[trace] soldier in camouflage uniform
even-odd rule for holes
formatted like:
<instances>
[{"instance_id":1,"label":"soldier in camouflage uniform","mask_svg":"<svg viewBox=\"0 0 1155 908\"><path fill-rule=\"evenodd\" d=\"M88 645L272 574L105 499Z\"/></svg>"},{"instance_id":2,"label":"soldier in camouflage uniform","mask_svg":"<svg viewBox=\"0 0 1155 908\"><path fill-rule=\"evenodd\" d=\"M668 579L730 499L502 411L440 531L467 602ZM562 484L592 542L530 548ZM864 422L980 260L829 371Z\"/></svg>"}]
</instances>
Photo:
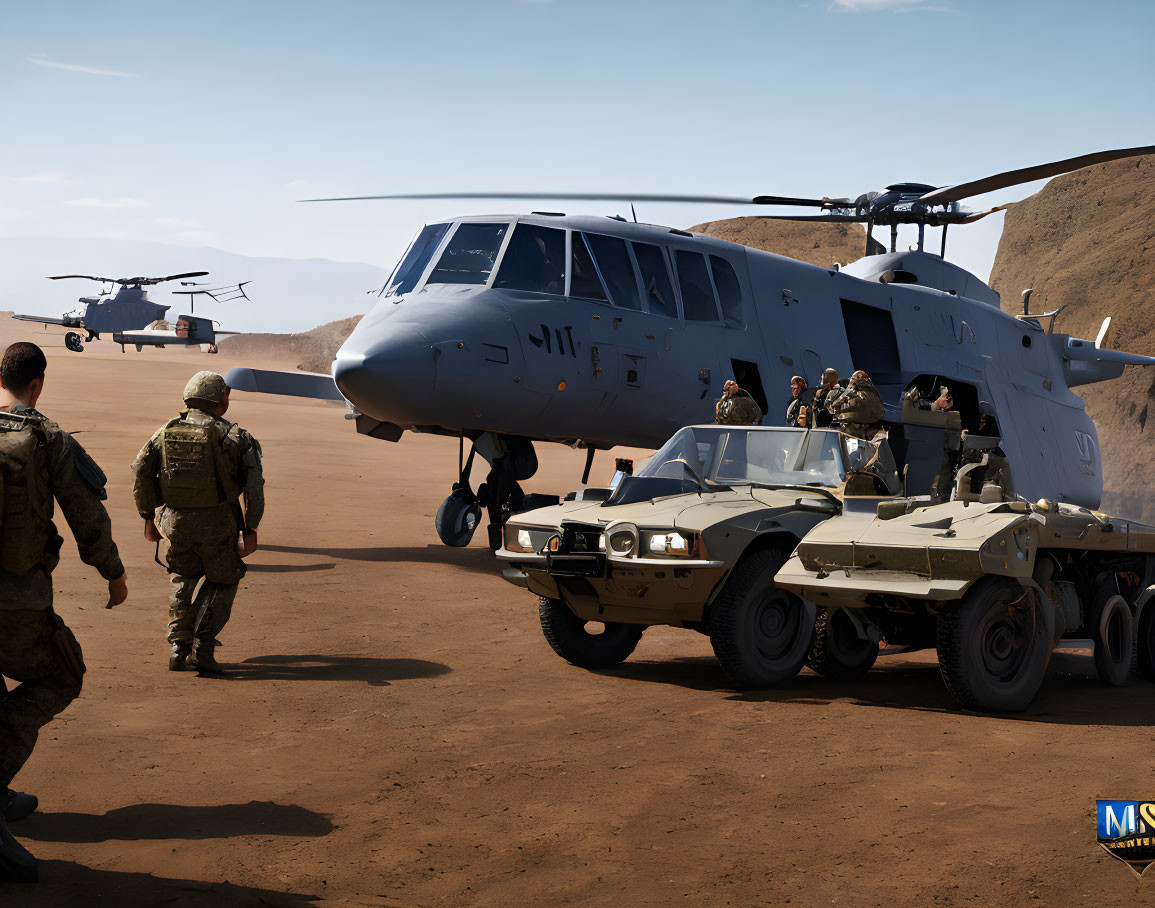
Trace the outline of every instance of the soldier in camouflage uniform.
<instances>
[{"instance_id":1,"label":"soldier in camouflage uniform","mask_svg":"<svg viewBox=\"0 0 1155 908\"><path fill-rule=\"evenodd\" d=\"M716 404L716 424L745 425L757 425L761 423L762 411L749 393L743 389L733 380L728 380L724 383L722 396Z\"/></svg>"},{"instance_id":2,"label":"soldier in camouflage uniform","mask_svg":"<svg viewBox=\"0 0 1155 908\"><path fill-rule=\"evenodd\" d=\"M40 729L80 694L85 669L82 652L72 632L54 611L51 573L58 563L63 542L52 521L55 498L75 538L82 561L96 568L108 584L110 608L127 598L126 574L111 534L109 518L103 504L105 475L73 438L33 408L44 387L45 356L33 343L11 344L0 362L0 647L0 674L20 683L5 695L0 686L0 785L3 795L3 817L0 821L0 880L26 882L38 879L36 860L11 836L5 822L22 818L37 807L35 797L11 791L8 786L31 754Z\"/></svg>"},{"instance_id":3,"label":"soldier in camouflage uniform","mask_svg":"<svg viewBox=\"0 0 1155 908\"><path fill-rule=\"evenodd\" d=\"M169 542L166 559L172 582L168 640L171 645L170 670L182 670L189 655L200 672L221 672L213 653L214 641L229 619L239 583L246 570L242 559L257 549L257 528L265 509L260 444L245 430L222 418L229 406L229 391L222 376L204 370L193 376L183 392L188 409L155 433L133 461L135 503L145 523L144 538L159 545L162 534ZM238 552L238 538L243 539L243 548Z\"/></svg>"},{"instance_id":4,"label":"soldier in camouflage uniform","mask_svg":"<svg viewBox=\"0 0 1155 908\"><path fill-rule=\"evenodd\" d=\"M861 438L869 439L881 423L884 415L884 408L881 396L866 373L861 370L854 372L846 389L829 406L843 431Z\"/></svg>"}]
</instances>

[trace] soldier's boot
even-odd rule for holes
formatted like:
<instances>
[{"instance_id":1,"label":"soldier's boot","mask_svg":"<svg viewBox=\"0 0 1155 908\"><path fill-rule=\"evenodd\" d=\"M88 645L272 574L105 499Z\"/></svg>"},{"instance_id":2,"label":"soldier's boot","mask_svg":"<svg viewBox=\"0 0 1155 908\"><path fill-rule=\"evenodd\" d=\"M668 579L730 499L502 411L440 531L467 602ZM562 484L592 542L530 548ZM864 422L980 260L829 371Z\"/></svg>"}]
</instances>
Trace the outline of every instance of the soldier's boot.
<instances>
[{"instance_id":1,"label":"soldier's boot","mask_svg":"<svg viewBox=\"0 0 1155 908\"><path fill-rule=\"evenodd\" d=\"M0 881L8 882L27 883L37 882L39 878L37 861L12 835L3 819L0 819Z\"/></svg>"},{"instance_id":2,"label":"soldier's boot","mask_svg":"<svg viewBox=\"0 0 1155 908\"><path fill-rule=\"evenodd\" d=\"M169 658L168 667L170 671L179 671L183 670L191 648L187 642L179 641L172 643L171 654Z\"/></svg>"},{"instance_id":3,"label":"soldier's boot","mask_svg":"<svg viewBox=\"0 0 1155 908\"><path fill-rule=\"evenodd\" d=\"M38 798L34 795L18 792L6 788L1 803L3 820L10 822L18 821L25 818L36 810L38 806Z\"/></svg>"},{"instance_id":4,"label":"soldier's boot","mask_svg":"<svg viewBox=\"0 0 1155 908\"><path fill-rule=\"evenodd\" d=\"M198 638L193 644L192 653L192 661L199 673L214 674L224 674L225 670L215 659L212 637L204 640Z\"/></svg>"}]
</instances>

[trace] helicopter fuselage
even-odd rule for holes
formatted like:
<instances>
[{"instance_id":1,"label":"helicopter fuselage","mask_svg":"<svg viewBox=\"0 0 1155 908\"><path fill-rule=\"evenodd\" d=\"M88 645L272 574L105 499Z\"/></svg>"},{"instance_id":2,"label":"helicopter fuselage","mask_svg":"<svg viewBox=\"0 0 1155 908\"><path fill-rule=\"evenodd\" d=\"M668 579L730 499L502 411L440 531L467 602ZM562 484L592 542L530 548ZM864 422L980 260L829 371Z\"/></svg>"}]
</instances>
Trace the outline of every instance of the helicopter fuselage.
<instances>
[{"instance_id":1,"label":"helicopter fuselage","mask_svg":"<svg viewBox=\"0 0 1155 908\"><path fill-rule=\"evenodd\" d=\"M766 425L782 422L792 375L802 374L814 387L825 367L869 372L887 404L887 422L900 425L903 391L950 383L966 428L975 428L982 415L997 421L1018 493L1097 507L1103 490L1096 430L1070 385L1116 377L1123 365L1100 360L1092 343L1048 333L1035 321L1017 319L1000 311L998 295L974 275L928 252L873 255L844 268L828 269L685 231L602 218L536 215L465 218L426 226L386 284L377 302L338 351L332 374L341 392L369 421L362 431L394 440L404 429L476 436L489 433L607 448L616 445L657 447L681 426L710 420L724 380L734 378L764 406Z\"/></svg>"}]
</instances>

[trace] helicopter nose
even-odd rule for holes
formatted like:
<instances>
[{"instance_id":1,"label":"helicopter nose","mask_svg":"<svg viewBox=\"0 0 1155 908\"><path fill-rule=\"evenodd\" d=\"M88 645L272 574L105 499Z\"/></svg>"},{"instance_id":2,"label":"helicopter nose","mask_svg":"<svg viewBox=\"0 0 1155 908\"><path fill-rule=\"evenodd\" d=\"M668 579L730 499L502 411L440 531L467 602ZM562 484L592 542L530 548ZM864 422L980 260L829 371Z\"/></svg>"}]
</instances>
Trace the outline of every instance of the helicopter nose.
<instances>
[{"instance_id":1,"label":"helicopter nose","mask_svg":"<svg viewBox=\"0 0 1155 908\"><path fill-rule=\"evenodd\" d=\"M432 389L436 376L434 353L429 341L417 330L407 329L393 333L386 339L376 341L362 347L353 336L340 349L332 366L333 378L341 392L359 411L380 420L403 423L415 421L419 403Z\"/></svg>"}]
</instances>

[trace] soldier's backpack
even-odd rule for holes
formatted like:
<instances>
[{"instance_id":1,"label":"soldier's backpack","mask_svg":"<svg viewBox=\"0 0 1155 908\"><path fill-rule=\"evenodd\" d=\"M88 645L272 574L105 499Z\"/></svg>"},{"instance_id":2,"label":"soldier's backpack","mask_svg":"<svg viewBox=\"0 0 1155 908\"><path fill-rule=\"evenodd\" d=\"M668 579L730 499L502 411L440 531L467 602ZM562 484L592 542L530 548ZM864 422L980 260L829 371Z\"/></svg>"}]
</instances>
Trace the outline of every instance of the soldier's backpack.
<instances>
[{"instance_id":1,"label":"soldier's backpack","mask_svg":"<svg viewBox=\"0 0 1155 908\"><path fill-rule=\"evenodd\" d=\"M30 570L41 561L53 536L51 520L52 495L41 459L41 450L48 443L41 419L0 411L0 563L5 571L20 575Z\"/></svg>"},{"instance_id":2,"label":"soldier's backpack","mask_svg":"<svg viewBox=\"0 0 1155 908\"><path fill-rule=\"evenodd\" d=\"M222 445L228 430L213 423L189 423L182 417L173 420L162 430L159 481L164 503L173 509L214 507L237 499L241 491L234 477L230 475L225 462Z\"/></svg>"}]
</instances>

